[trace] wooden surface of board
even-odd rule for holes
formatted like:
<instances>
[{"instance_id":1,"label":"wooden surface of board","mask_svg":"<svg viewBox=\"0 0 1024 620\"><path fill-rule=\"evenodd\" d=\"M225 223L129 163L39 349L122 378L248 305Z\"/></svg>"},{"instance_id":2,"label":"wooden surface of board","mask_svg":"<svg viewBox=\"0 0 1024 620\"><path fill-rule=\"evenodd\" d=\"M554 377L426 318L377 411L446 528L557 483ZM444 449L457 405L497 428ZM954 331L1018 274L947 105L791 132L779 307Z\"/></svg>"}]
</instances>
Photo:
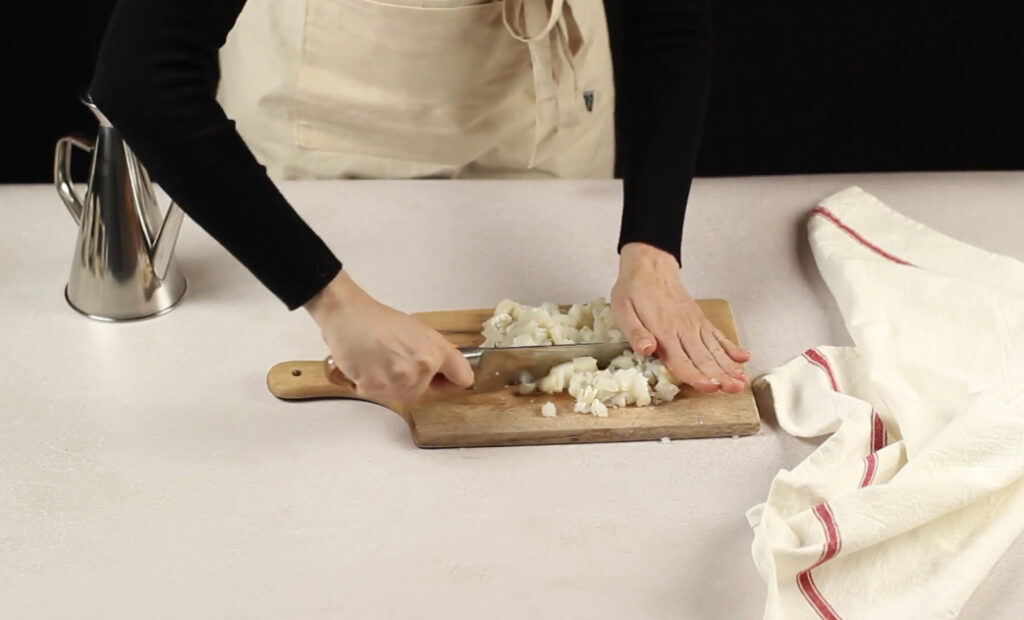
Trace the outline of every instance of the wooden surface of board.
<instances>
[{"instance_id":1,"label":"wooden surface of board","mask_svg":"<svg viewBox=\"0 0 1024 620\"><path fill-rule=\"evenodd\" d=\"M420 447L460 447L628 441L749 435L759 431L760 421L750 386L735 394L720 392L703 395L685 384L675 400L655 406L610 409L607 418L573 412L573 398L566 393L519 396L512 387L497 392L483 393L469 391L443 395L429 393L416 403L404 406L393 403L379 403L400 414L408 423L414 443ZM273 394L283 399L332 398L355 398L350 388L337 385L326 379L324 361L281 362L269 370L267 385ZM489 309L418 313L413 316L441 332L447 339L458 346L480 345L482 324L493 312ZM739 343L736 326L729 303L721 299L697 300L708 318L732 340ZM542 417L539 409L547 400L555 403L559 414L554 418Z\"/></svg>"}]
</instances>

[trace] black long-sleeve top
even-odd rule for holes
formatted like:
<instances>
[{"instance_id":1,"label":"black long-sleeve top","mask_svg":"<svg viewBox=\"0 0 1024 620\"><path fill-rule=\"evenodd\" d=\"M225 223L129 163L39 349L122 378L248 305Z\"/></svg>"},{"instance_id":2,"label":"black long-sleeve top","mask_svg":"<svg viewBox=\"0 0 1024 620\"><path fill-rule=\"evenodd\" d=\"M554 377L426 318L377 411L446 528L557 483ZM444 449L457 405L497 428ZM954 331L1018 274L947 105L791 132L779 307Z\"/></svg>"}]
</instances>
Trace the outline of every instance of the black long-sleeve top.
<instances>
[{"instance_id":1,"label":"black long-sleeve top","mask_svg":"<svg viewBox=\"0 0 1024 620\"><path fill-rule=\"evenodd\" d=\"M290 206L247 147L215 98L219 76L218 53L246 0L121 0L115 8L100 50L89 93L162 187L193 219L249 269L271 291L292 310L308 301L336 275L342 265L323 241ZM710 0L604 0L611 42L616 96L616 169L625 186L619 245L641 241L669 252L679 261L683 221L708 97L710 65Z\"/></svg>"}]
</instances>

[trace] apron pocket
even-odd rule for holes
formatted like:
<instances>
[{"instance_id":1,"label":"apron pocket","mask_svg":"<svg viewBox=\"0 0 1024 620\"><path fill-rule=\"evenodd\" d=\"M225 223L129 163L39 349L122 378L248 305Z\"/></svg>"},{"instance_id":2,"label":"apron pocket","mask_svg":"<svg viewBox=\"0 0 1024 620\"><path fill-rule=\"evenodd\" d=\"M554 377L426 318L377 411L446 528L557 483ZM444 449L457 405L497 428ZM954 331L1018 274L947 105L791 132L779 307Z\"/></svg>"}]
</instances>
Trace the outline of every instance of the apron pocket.
<instances>
[{"instance_id":1,"label":"apron pocket","mask_svg":"<svg viewBox=\"0 0 1024 620\"><path fill-rule=\"evenodd\" d=\"M512 38L503 27L501 2L465 0L395 0L385 3L362 0L308 0L303 44L293 108L296 144L302 148L355 153L449 165L465 165L494 146L500 136L522 123L525 111L532 109L532 84L530 58L526 46Z\"/></svg>"}]
</instances>

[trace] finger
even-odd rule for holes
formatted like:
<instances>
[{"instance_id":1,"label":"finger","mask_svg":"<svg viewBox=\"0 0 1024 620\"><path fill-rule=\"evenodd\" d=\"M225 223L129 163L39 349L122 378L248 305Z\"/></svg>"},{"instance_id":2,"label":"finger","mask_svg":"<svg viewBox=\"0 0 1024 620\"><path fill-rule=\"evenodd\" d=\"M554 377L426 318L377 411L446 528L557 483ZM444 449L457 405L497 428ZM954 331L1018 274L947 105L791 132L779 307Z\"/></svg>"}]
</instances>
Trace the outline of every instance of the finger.
<instances>
[{"instance_id":1,"label":"finger","mask_svg":"<svg viewBox=\"0 0 1024 620\"><path fill-rule=\"evenodd\" d=\"M684 351L700 372L710 378L711 382L724 388L728 387L733 380L717 362L712 354L704 344L701 339L699 330L687 332L679 335L679 341Z\"/></svg>"},{"instance_id":2,"label":"finger","mask_svg":"<svg viewBox=\"0 0 1024 620\"><path fill-rule=\"evenodd\" d=\"M438 372L454 385L463 389L471 387L474 382L474 375L473 370L469 363L458 349L446 343L446 349L444 358Z\"/></svg>"},{"instance_id":3,"label":"finger","mask_svg":"<svg viewBox=\"0 0 1024 620\"><path fill-rule=\"evenodd\" d=\"M443 394L461 391L467 389L453 383L443 375L437 374L432 379L430 383L430 390Z\"/></svg>"},{"instance_id":4,"label":"finger","mask_svg":"<svg viewBox=\"0 0 1024 620\"><path fill-rule=\"evenodd\" d=\"M633 306L635 313L645 325L649 326L657 342L657 354L671 374L680 381L690 385L702 392L712 392L719 390L719 385L712 381L710 377L701 372L693 363L683 348L674 327L655 313L646 317Z\"/></svg>"},{"instance_id":5,"label":"finger","mask_svg":"<svg viewBox=\"0 0 1024 620\"><path fill-rule=\"evenodd\" d=\"M616 324L625 336L634 352L644 355L652 355L657 348L657 339L644 325L637 313L630 299L628 297L623 301L615 303Z\"/></svg>"},{"instance_id":6,"label":"finger","mask_svg":"<svg viewBox=\"0 0 1024 620\"><path fill-rule=\"evenodd\" d=\"M712 331L715 338L721 345L728 356L733 360L737 362L748 362L751 358L751 353L734 343L727 337L719 329L712 327Z\"/></svg>"},{"instance_id":7,"label":"finger","mask_svg":"<svg viewBox=\"0 0 1024 620\"><path fill-rule=\"evenodd\" d=\"M356 396L361 399L379 403L388 400L391 393L389 382L383 379L375 377L366 377L354 382Z\"/></svg>"},{"instance_id":8,"label":"finger","mask_svg":"<svg viewBox=\"0 0 1024 620\"><path fill-rule=\"evenodd\" d=\"M740 365L731 359L726 353L713 334L713 327L706 325L702 327L700 332L702 341L708 351L710 351L716 362L732 379L729 384L722 384L728 392L731 384L737 392L742 388L746 379L746 375Z\"/></svg>"},{"instance_id":9,"label":"finger","mask_svg":"<svg viewBox=\"0 0 1024 620\"><path fill-rule=\"evenodd\" d=\"M421 361L416 366L416 373L413 381L405 392L409 402L418 399L431 388L437 371L437 365L428 361Z\"/></svg>"},{"instance_id":10,"label":"finger","mask_svg":"<svg viewBox=\"0 0 1024 620\"><path fill-rule=\"evenodd\" d=\"M686 354L677 338L665 338L659 340L658 356L672 375L681 382L688 384L702 392L712 392L719 390L719 385L714 383L711 378L700 371Z\"/></svg>"},{"instance_id":11,"label":"finger","mask_svg":"<svg viewBox=\"0 0 1024 620\"><path fill-rule=\"evenodd\" d=\"M425 362L418 363L404 358L392 362L391 366L387 369L385 382L386 386L385 391L389 399L406 403L415 401L427 388L433 373L429 363Z\"/></svg>"}]
</instances>

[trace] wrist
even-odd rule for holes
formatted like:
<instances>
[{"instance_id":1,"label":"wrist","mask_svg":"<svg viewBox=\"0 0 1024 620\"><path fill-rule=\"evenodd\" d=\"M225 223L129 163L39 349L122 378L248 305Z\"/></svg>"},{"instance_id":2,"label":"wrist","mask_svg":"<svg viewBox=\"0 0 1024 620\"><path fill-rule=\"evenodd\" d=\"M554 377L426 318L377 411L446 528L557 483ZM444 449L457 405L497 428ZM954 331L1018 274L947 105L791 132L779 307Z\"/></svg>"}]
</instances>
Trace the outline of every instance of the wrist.
<instances>
[{"instance_id":1,"label":"wrist","mask_svg":"<svg viewBox=\"0 0 1024 620\"><path fill-rule=\"evenodd\" d=\"M659 270L669 270L675 272L680 269L680 265L674 255L657 247L641 242L631 242L622 246L620 253L620 268L636 267Z\"/></svg>"},{"instance_id":2,"label":"wrist","mask_svg":"<svg viewBox=\"0 0 1024 620\"><path fill-rule=\"evenodd\" d=\"M317 323L322 326L327 317L341 309L349 306L361 290L355 282L350 278L343 268L329 283L303 306L304 308Z\"/></svg>"}]
</instances>

